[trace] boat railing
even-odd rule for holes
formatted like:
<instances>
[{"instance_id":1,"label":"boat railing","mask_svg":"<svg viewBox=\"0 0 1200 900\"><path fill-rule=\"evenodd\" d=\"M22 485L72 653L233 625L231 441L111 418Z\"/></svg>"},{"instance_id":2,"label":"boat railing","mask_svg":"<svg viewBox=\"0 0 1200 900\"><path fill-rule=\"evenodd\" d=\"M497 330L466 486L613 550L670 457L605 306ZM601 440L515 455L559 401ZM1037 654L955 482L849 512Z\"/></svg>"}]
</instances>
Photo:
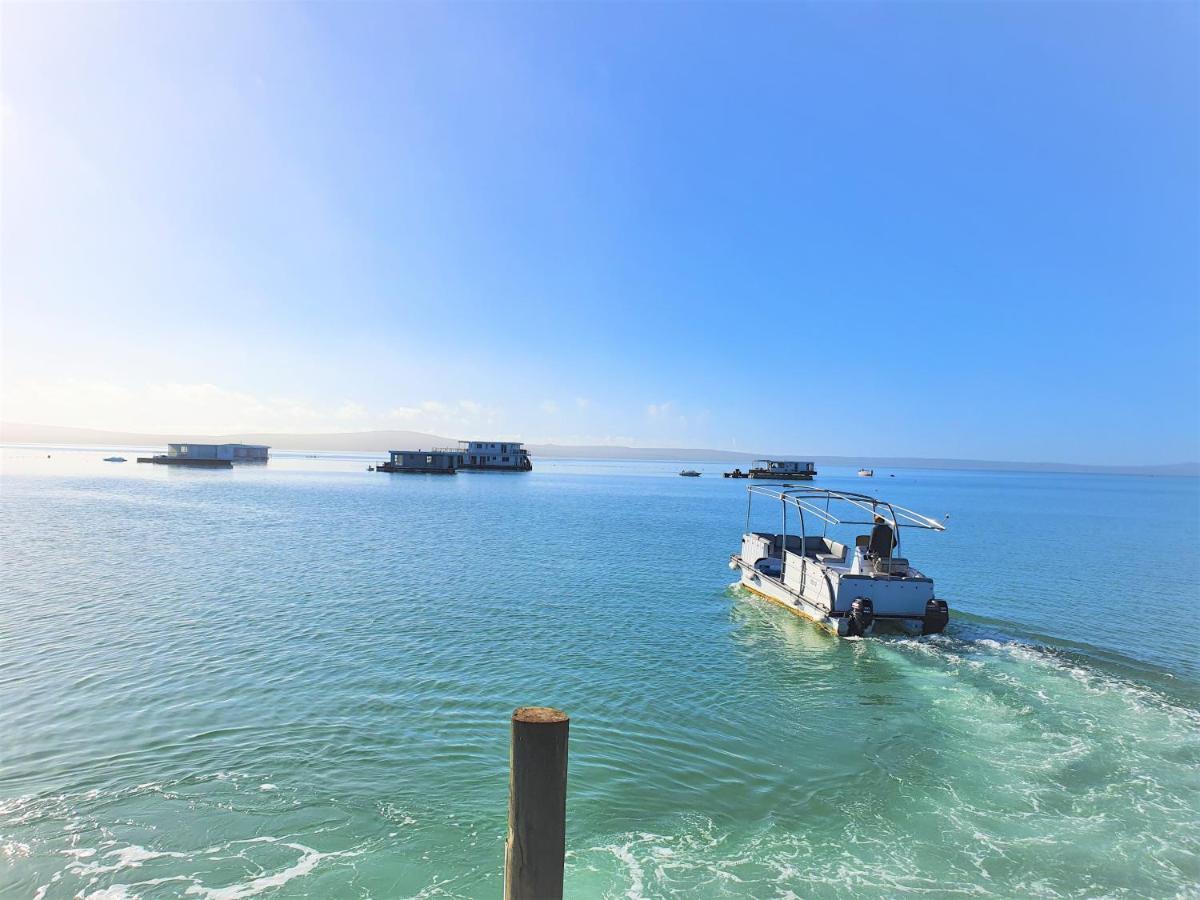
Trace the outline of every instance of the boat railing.
<instances>
[{"instance_id":1,"label":"boat railing","mask_svg":"<svg viewBox=\"0 0 1200 900\"><path fill-rule=\"evenodd\" d=\"M502 451L498 450L476 451L472 451L463 447L458 447L448 448L434 448L433 452L448 453L468 455L482 455L487 456L508 454L506 455L521 457L519 456L528 455L528 450L522 447L515 450Z\"/></svg>"}]
</instances>

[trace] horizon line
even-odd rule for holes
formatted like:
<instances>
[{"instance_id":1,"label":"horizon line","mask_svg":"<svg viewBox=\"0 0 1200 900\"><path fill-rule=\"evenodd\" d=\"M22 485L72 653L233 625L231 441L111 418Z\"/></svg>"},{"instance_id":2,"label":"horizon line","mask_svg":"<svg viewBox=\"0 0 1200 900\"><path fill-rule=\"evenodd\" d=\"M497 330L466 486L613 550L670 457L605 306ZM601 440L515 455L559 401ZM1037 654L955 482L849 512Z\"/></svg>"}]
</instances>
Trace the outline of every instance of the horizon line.
<instances>
[{"instance_id":1,"label":"horizon line","mask_svg":"<svg viewBox=\"0 0 1200 900\"><path fill-rule=\"evenodd\" d=\"M1037 460L1011 460L965 457L939 457L912 455L821 453L810 454L753 452L734 449L702 447L639 446L634 444L574 444L555 441L518 441L512 438L495 438L499 440L525 444L529 447L556 448L579 450L594 449L614 451L704 453L714 453L742 457L747 459L801 457L815 461L843 460L857 463L886 461L898 466L903 460L910 463L962 463L980 466L1065 467L1071 469L1111 470L1128 469L1151 470L1196 469L1195 473L1183 472L1178 474L1200 474L1200 460L1184 460L1166 463L1098 463ZM332 439L339 437L368 436L399 432L424 435L443 441L459 440L428 432L397 428L348 431L315 431L297 432L241 430L212 434L187 434L186 439L194 442L195 438L227 438L242 435L272 435L283 437ZM9 441L2 434L11 427L95 433L113 441L113 436L140 438L160 438L169 443L169 438L182 436L163 433L4 421L0 421L0 445L41 445L44 441ZM340 449L344 452L377 452L346 447ZM74 441L62 438L59 443L79 445ZM332 448L321 452L338 452ZM294 448L279 447L286 451Z\"/></svg>"}]
</instances>

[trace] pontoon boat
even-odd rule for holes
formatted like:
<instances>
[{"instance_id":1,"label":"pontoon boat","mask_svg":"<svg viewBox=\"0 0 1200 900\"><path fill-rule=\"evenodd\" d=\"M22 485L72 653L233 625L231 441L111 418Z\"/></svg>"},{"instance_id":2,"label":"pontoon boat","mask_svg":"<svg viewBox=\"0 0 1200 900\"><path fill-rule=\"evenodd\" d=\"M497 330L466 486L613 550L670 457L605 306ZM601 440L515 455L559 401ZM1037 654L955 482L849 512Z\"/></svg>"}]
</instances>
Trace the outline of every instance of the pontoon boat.
<instances>
[{"instance_id":1,"label":"pontoon boat","mask_svg":"<svg viewBox=\"0 0 1200 900\"><path fill-rule=\"evenodd\" d=\"M915 568L901 555L900 530L910 528L945 531L943 523L865 494L808 487L750 485L745 529L740 554L732 555L729 568L741 571L740 586L812 620L842 636L863 636L890 629L927 634L942 632L949 620L947 602L935 598L933 581ZM778 502L782 518L782 533L750 532L751 505L755 495ZM829 527L848 527L859 534L848 534L852 547L831 538ZM798 533L788 534L788 516L798 517Z\"/></svg>"},{"instance_id":2,"label":"pontoon boat","mask_svg":"<svg viewBox=\"0 0 1200 900\"><path fill-rule=\"evenodd\" d=\"M816 473L814 461L760 459L755 460L749 472L749 477L756 480L776 479L792 481L801 480L812 480Z\"/></svg>"}]
</instances>

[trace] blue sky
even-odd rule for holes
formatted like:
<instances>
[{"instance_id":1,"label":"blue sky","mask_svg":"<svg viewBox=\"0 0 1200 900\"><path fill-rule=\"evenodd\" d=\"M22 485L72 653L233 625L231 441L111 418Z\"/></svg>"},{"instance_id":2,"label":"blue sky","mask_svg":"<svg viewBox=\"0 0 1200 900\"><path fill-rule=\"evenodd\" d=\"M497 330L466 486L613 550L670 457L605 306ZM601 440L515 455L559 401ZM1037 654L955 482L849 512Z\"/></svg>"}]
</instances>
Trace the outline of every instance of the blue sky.
<instances>
[{"instance_id":1,"label":"blue sky","mask_svg":"<svg viewBox=\"0 0 1200 900\"><path fill-rule=\"evenodd\" d=\"M1126 463L1200 459L1200 154L1196 57L1200 7L1190 3L966 3L760 4L6 4L4 8L2 194L3 418L14 421L149 431L420 429L458 437L492 435L542 441L714 447L809 454L885 454Z\"/></svg>"}]
</instances>

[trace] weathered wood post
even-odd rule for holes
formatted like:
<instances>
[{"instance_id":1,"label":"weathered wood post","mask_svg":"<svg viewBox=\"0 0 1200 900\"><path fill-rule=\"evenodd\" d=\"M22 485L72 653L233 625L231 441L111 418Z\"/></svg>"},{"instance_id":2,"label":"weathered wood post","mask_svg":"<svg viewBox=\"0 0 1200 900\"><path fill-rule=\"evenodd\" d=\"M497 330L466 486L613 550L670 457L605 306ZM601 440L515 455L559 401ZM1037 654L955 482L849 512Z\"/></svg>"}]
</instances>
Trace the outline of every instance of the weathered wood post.
<instances>
[{"instance_id":1,"label":"weathered wood post","mask_svg":"<svg viewBox=\"0 0 1200 900\"><path fill-rule=\"evenodd\" d=\"M569 717L561 711L546 707L521 707L512 714L510 769L509 821L505 857L505 900L556 900L563 896L568 739Z\"/></svg>"}]
</instances>

